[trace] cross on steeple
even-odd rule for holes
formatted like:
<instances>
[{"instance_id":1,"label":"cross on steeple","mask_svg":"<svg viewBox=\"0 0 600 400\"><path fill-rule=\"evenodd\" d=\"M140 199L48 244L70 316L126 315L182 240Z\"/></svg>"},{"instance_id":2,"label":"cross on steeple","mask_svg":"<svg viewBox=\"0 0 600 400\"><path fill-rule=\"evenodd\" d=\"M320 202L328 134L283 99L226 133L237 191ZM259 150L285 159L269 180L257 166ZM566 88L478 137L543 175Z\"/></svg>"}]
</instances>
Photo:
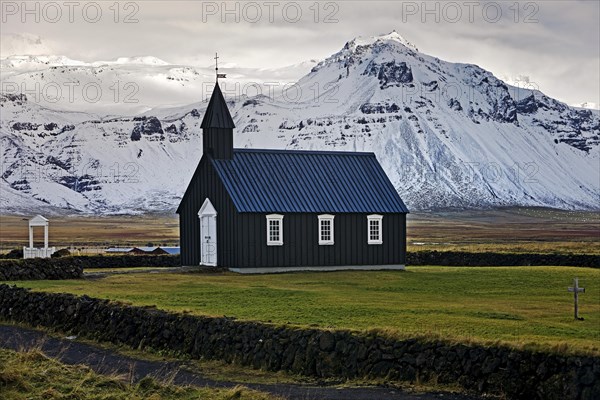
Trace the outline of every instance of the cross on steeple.
<instances>
[{"instance_id":1,"label":"cross on steeple","mask_svg":"<svg viewBox=\"0 0 600 400\"><path fill-rule=\"evenodd\" d=\"M215 53L215 69L217 77L218 80L218 53Z\"/></svg>"},{"instance_id":2,"label":"cross on steeple","mask_svg":"<svg viewBox=\"0 0 600 400\"><path fill-rule=\"evenodd\" d=\"M218 83L218 79L221 78L226 78L226 74L219 74L218 61L219 58L218 53L215 53L215 58L214 56L215 62L216 82Z\"/></svg>"}]
</instances>

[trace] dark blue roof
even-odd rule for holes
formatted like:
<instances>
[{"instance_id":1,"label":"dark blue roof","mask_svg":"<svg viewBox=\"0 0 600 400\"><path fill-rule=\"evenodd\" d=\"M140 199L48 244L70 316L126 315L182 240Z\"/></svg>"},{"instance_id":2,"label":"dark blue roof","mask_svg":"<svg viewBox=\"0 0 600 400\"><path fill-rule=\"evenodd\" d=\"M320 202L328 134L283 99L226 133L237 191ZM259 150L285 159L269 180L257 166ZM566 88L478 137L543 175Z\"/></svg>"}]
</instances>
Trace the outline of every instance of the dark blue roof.
<instances>
[{"instance_id":1,"label":"dark blue roof","mask_svg":"<svg viewBox=\"0 0 600 400\"><path fill-rule=\"evenodd\" d=\"M158 248L160 248L169 254L174 255L180 254L180 247L162 247L162 246Z\"/></svg>"},{"instance_id":2,"label":"dark blue roof","mask_svg":"<svg viewBox=\"0 0 600 400\"><path fill-rule=\"evenodd\" d=\"M318 213L322 212L339 213L407 213L407 209L373 153L310 151L299 151L234 149L233 160L211 160L215 168L239 212Z\"/></svg>"}]
</instances>

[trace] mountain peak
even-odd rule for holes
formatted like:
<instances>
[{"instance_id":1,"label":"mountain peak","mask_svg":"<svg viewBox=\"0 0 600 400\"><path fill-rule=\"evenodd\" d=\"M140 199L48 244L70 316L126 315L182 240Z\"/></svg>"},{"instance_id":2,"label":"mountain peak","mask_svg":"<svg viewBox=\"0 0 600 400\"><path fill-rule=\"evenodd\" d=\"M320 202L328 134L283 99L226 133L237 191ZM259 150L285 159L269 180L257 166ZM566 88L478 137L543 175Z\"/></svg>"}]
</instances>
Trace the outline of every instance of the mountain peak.
<instances>
[{"instance_id":1,"label":"mountain peak","mask_svg":"<svg viewBox=\"0 0 600 400\"><path fill-rule=\"evenodd\" d=\"M392 41L397 42L415 51L418 51L417 47L407 40L402 36L395 30L391 32L386 34L382 34L374 36L369 36L365 37L359 36L352 40L349 44L354 47L359 46L368 46L374 44L378 42L388 41Z\"/></svg>"},{"instance_id":2,"label":"mountain peak","mask_svg":"<svg viewBox=\"0 0 600 400\"><path fill-rule=\"evenodd\" d=\"M153 56L135 56L133 57L119 57L116 61L110 62L116 64L135 64L156 65L162 66L169 65L169 63L163 60Z\"/></svg>"},{"instance_id":3,"label":"mountain peak","mask_svg":"<svg viewBox=\"0 0 600 400\"><path fill-rule=\"evenodd\" d=\"M344 46L340 51L322 61L313 68L311 72L316 72L323 68L333 65L341 63L345 68L355 63L362 64L364 56L368 57L383 52L391 51L393 53L413 53L418 52L418 48L411 43L394 30L390 33L373 36L359 36L348 42Z\"/></svg>"}]
</instances>

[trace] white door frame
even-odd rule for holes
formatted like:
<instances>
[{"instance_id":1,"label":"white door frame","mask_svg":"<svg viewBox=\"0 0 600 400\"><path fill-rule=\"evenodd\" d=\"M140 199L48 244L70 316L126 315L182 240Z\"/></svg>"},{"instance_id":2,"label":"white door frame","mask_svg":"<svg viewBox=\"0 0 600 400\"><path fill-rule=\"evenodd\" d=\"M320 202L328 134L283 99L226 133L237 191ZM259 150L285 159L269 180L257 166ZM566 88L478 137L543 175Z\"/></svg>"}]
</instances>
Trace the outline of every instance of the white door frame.
<instances>
[{"instance_id":1,"label":"white door frame","mask_svg":"<svg viewBox=\"0 0 600 400\"><path fill-rule=\"evenodd\" d=\"M200 242L201 258L200 265L211 266L217 266L217 212L216 210L208 198L207 198L198 212L200 227Z\"/></svg>"}]
</instances>

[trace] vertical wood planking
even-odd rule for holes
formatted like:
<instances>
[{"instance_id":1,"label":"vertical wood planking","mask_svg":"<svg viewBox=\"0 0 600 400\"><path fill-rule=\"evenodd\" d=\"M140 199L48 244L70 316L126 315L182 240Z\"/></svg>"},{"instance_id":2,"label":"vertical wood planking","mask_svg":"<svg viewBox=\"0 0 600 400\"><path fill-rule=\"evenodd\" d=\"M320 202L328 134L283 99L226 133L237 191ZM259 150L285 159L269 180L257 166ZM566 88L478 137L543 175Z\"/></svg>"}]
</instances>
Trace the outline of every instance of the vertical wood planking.
<instances>
[{"instance_id":1,"label":"vertical wood planking","mask_svg":"<svg viewBox=\"0 0 600 400\"><path fill-rule=\"evenodd\" d=\"M389 214L384 216L384 239L382 245L369 245L367 235L367 214L337 214L335 218L335 244L331 246L319 246L318 241L318 214L284 214L284 246L266 246L266 219L265 214L234 213L234 225L239 233L237 241L240 248L235 259L235 267L249 267L315 266L354 265L393 265L405 263L405 216L401 214Z\"/></svg>"}]
</instances>

